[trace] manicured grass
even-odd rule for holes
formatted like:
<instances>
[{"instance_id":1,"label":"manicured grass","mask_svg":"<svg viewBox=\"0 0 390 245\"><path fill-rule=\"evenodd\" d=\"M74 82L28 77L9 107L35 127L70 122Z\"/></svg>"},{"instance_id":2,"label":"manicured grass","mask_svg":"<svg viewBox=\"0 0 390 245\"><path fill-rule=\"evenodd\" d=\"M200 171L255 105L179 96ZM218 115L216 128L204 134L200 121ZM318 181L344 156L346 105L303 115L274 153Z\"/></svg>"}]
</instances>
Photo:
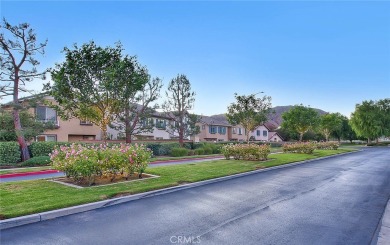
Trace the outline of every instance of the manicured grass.
<instances>
[{"instance_id":1,"label":"manicured grass","mask_svg":"<svg viewBox=\"0 0 390 245\"><path fill-rule=\"evenodd\" d=\"M210 155L195 155L191 156L175 157L160 157L152 158L151 161L152 162L160 161L171 160L190 159L195 158L200 158L217 157L223 157L223 155L221 154L212 154Z\"/></svg>"},{"instance_id":2,"label":"manicured grass","mask_svg":"<svg viewBox=\"0 0 390 245\"><path fill-rule=\"evenodd\" d=\"M51 169L51 166L43 166L41 167L28 167L22 168L8 169L0 170L0 175L13 173L17 173L30 172L35 171L46 170Z\"/></svg>"},{"instance_id":3,"label":"manicured grass","mask_svg":"<svg viewBox=\"0 0 390 245\"><path fill-rule=\"evenodd\" d=\"M114 185L84 188L85 189L77 189L56 183L43 180L27 181L4 183L0 183L0 217L5 218L10 218L35 213L67 207L102 200L112 198L119 195L125 195L139 193L178 185L184 182L195 182L225 176L283 164L304 160L351 151L349 150L339 149L341 150L317 150L313 155L299 154L278 154L270 155L270 159L264 162L254 161L218 160L214 160L195 164L173 165L147 169L147 172L161 177L148 180L124 183L119 183Z\"/></svg>"}]
</instances>

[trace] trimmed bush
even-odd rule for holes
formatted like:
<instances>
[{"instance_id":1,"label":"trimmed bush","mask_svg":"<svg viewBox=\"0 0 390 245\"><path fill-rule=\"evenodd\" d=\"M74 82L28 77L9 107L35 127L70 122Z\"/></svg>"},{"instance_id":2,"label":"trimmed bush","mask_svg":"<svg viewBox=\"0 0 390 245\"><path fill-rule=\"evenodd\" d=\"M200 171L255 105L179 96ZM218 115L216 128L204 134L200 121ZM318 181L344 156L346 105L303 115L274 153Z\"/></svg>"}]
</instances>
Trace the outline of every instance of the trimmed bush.
<instances>
[{"instance_id":1,"label":"trimmed bush","mask_svg":"<svg viewBox=\"0 0 390 245\"><path fill-rule=\"evenodd\" d=\"M208 155L213 153L213 151L212 147L208 146L204 146L203 148L205 156L206 155Z\"/></svg>"},{"instance_id":2,"label":"trimmed bush","mask_svg":"<svg viewBox=\"0 0 390 245\"><path fill-rule=\"evenodd\" d=\"M204 149L202 148L198 148L194 150L194 154L197 155L204 155L205 153Z\"/></svg>"},{"instance_id":3,"label":"trimmed bush","mask_svg":"<svg viewBox=\"0 0 390 245\"><path fill-rule=\"evenodd\" d=\"M67 145L68 145L69 147L70 143L64 142L32 142L29 147L31 153L33 157L42 156L49 156L49 154L53 151L56 146Z\"/></svg>"},{"instance_id":4,"label":"trimmed bush","mask_svg":"<svg viewBox=\"0 0 390 245\"><path fill-rule=\"evenodd\" d=\"M270 145L244 144L230 144L222 147L222 152L227 160L229 160L232 155L235 160L265 160L267 159L269 154L270 154Z\"/></svg>"},{"instance_id":5,"label":"trimmed bush","mask_svg":"<svg viewBox=\"0 0 390 245\"><path fill-rule=\"evenodd\" d=\"M299 153L312 154L315 149L317 148L317 144L313 142L303 142L301 143L284 144L283 147L283 152L286 153Z\"/></svg>"},{"instance_id":6,"label":"trimmed bush","mask_svg":"<svg viewBox=\"0 0 390 245\"><path fill-rule=\"evenodd\" d=\"M20 166L30 167L39 166L43 166L50 165L51 161L49 156L39 156L37 157L33 157L28 160L21 163Z\"/></svg>"},{"instance_id":7,"label":"trimmed bush","mask_svg":"<svg viewBox=\"0 0 390 245\"><path fill-rule=\"evenodd\" d=\"M110 147L101 144L99 147L91 146L86 146L73 144L70 146L64 146L56 147L50 156L53 168L64 172L68 178L72 178L76 181L87 181L90 185L94 184L96 177L110 177L112 182L116 176L122 176L127 178L136 173L137 173L140 179L150 161L151 155L152 155L151 150L147 149L142 145L137 144L133 145L126 144L114 145Z\"/></svg>"},{"instance_id":8,"label":"trimmed bush","mask_svg":"<svg viewBox=\"0 0 390 245\"><path fill-rule=\"evenodd\" d=\"M14 165L19 162L21 161L21 154L19 144L16 142L0 142L0 165Z\"/></svg>"},{"instance_id":9,"label":"trimmed bush","mask_svg":"<svg viewBox=\"0 0 390 245\"><path fill-rule=\"evenodd\" d=\"M188 149L184 148L172 148L171 153L170 155L174 157L178 157L187 156L189 151Z\"/></svg>"},{"instance_id":10,"label":"trimmed bush","mask_svg":"<svg viewBox=\"0 0 390 245\"><path fill-rule=\"evenodd\" d=\"M152 151L154 156L159 156L170 155L172 148L175 148L180 147L179 143L147 143L146 146L148 148Z\"/></svg>"},{"instance_id":11,"label":"trimmed bush","mask_svg":"<svg viewBox=\"0 0 390 245\"><path fill-rule=\"evenodd\" d=\"M337 142L331 142L327 141L329 142L320 142L316 144L317 149L330 150L337 150L339 146L339 143Z\"/></svg>"}]
</instances>

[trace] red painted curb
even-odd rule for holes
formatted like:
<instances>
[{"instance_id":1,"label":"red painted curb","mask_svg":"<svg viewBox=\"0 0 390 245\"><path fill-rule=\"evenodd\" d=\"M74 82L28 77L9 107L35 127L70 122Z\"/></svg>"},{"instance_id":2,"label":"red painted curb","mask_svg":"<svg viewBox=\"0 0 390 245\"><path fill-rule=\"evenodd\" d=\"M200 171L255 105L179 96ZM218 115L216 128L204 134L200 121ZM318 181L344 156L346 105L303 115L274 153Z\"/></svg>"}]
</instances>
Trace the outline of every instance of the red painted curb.
<instances>
[{"instance_id":1,"label":"red painted curb","mask_svg":"<svg viewBox=\"0 0 390 245\"><path fill-rule=\"evenodd\" d=\"M211 156L213 157L209 157L195 158L179 159L166 160L162 160L153 162L150 162L150 164L156 164L165 163L174 162L187 161L196 160L209 159L220 158L224 156Z\"/></svg>"},{"instance_id":2,"label":"red painted curb","mask_svg":"<svg viewBox=\"0 0 390 245\"><path fill-rule=\"evenodd\" d=\"M0 175L0 178L7 178L18 177L25 176L36 175L47 174L54 173L58 173L61 171L55 170L40 170L42 171L31 172L15 173L6 174Z\"/></svg>"}]
</instances>

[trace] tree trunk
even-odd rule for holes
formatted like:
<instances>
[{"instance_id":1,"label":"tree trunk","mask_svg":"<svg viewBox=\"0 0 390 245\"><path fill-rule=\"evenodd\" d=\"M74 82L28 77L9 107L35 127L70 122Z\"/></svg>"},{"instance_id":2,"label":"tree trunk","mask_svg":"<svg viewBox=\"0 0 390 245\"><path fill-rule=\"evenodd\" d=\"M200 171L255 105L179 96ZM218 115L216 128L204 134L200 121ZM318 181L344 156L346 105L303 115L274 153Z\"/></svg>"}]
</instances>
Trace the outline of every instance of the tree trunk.
<instances>
[{"instance_id":1,"label":"tree trunk","mask_svg":"<svg viewBox=\"0 0 390 245\"><path fill-rule=\"evenodd\" d=\"M107 142L107 126L106 126L102 128L103 135L102 135L104 143L106 144Z\"/></svg>"},{"instance_id":2,"label":"tree trunk","mask_svg":"<svg viewBox=\"0 0 390 245\"><path fill-rule=\"evenodd\" d=\"M246 130L247 144L249 144L249 141L250 137L249 136L250 132L247 130Z\"/></svg>"},{"instance_id":3,"label":"tree trunk","mask_svg":"<svg viewBox=\"0 0 390 245\"><path fill-rule=\"evenodd\" d=\"M13 92L13 101L14 105L13 112L13 118L14 122L15 132L17 136L17 140L19 144L21 152L21 160L24 161L30 159L30 155L28 149L27 144L24 137L20 120L19 113L19 108L17 108L17 107L19 103L18 99L19 85L19 78L18 74L19 70L15 68L15 76Z\"/></svg>"},{"instance_id":4,"label":"tree trunk","mask_svg":"<svg viewBox=\"0 0 390 245\"><path fill-rule=\"evenodd\" d=\"M325 135L326 141L327 143L329 140L329 135L327 134Z\"/></svg>"},{"instance_id":5,"label":"tree trunk","mask_svg":"<svg viewBox=\"0 0 390 245\"><path fill-rule=\"evenodd\" d=\"M303 137L303 133L300 133L299 142L302 142Z\"/></svg>"},{"instance_id":6,"label":"tree trunk","mask_svg":"<svg viewBox=\"0 0 390 245\"><path fill-rule=\"evenodd\" d=\"M367 140L368 144L372 143L371 142L371 139L369 137Z\"/></svg>"},{"instance_id":7,"label":"tree trunk","mask_svg":"<svg viewBox=\"0 0 390 245\"><path fill-rule=\"evenodd\" d=\"M126 106L125 113L125 131L126 143L131 143L131 132L130 127L131 127L130 123L131 125L130 118L130 113L129 108L130 107Z\"/></svg>"},{"instance_id":8,"label":"tree trunk","mask_svg":"<svg viewBox=\"0 0 390 245\"><path fill-rule=\"evenodd\" d=\"M179 130L179 141L180 147L183 147L184 143L184 135L183 131L184 131L181 127Z\"/></svg>"}]
</instances>

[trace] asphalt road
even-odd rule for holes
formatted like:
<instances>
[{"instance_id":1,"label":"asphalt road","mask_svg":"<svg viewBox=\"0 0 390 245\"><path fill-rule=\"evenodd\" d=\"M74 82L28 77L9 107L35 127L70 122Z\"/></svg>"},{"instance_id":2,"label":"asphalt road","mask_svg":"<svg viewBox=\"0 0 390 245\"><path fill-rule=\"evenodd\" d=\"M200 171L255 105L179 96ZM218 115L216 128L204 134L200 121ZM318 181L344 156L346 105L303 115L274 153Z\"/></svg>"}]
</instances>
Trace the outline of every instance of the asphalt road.
<instances>
[{"instance_id":1,"label":"asphalt road","mask_svg":"<svg viewBox=\"0 0 390 245\"><path fill-rule=\"evenodd\" d=\"M1 231L1 244L185 244L190 242L198 244L353 244L370 244L372 240L390 195L390 148L368 148L361 152L260 173L212 184L146 198L128 203L5 230Z\"/></svg>"}]
</instances>

